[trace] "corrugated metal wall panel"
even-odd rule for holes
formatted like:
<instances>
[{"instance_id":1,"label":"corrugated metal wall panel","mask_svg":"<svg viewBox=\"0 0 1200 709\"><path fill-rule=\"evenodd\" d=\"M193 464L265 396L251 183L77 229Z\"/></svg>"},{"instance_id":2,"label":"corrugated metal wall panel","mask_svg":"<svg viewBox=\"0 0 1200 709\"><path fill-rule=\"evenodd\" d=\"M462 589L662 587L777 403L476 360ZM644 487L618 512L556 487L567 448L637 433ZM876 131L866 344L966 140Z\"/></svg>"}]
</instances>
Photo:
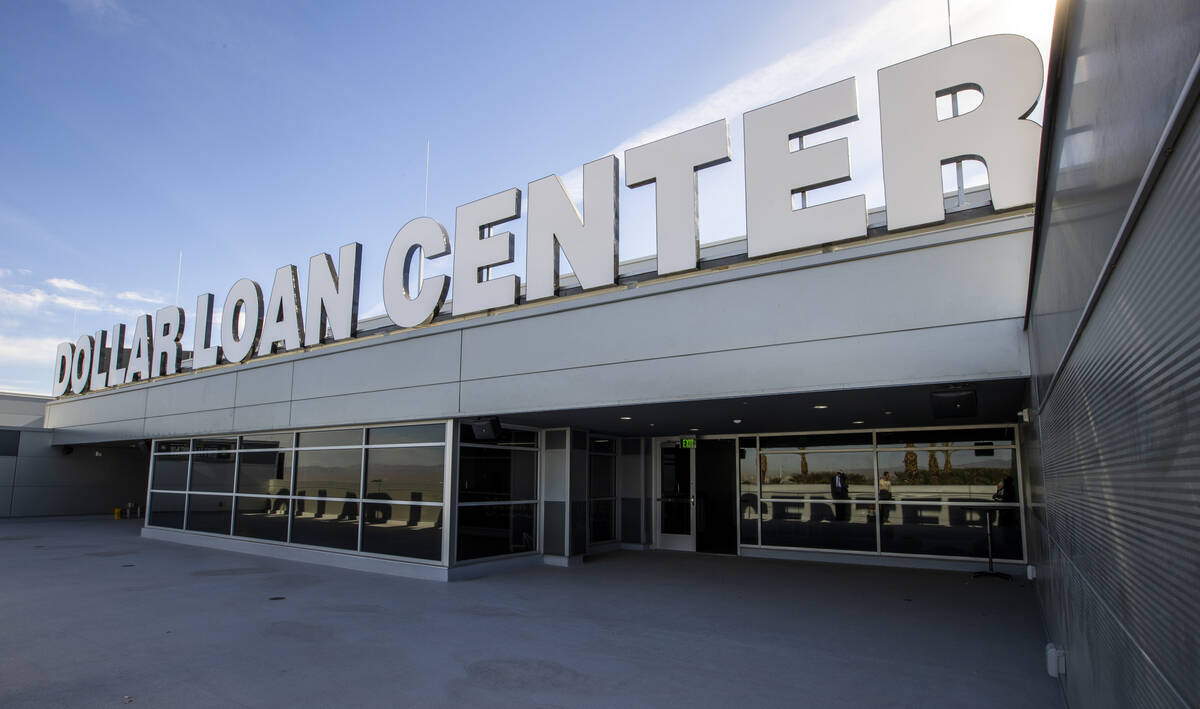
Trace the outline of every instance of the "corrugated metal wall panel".
<instances>
[{"instance_id":1,"label":"corrugated metal wall panel","mask_svg":"<svg viewBox=\"0 0 1200 709\"><path fill-rule=\"evenodd\" d=\"M1200 122L1192 115L1081 336L1040 413L1040 471L1045 484L1044 553L1042 591L1051 635L1068 648L1067 694L1075 706L1200 706L1200 608L1194 593L1200 586L1200 425L1200 225Z\"/></svg>"}]
</instances>

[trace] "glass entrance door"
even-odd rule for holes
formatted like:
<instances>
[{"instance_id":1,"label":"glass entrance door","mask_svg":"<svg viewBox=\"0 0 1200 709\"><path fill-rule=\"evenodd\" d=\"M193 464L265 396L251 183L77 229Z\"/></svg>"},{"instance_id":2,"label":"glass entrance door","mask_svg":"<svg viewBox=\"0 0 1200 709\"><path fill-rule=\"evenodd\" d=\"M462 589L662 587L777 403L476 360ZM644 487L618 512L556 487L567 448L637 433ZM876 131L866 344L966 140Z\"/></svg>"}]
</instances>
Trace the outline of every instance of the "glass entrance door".
<instances>
[{"instance_id":1,"label":"glass entrance door","mask_svg":"<svg viewBox=\"0 0 1200 709\"><path fill-rule=\"evenodd\" d=\"M695 499L694 448L681 448L677 440L659 441L657 445L656 488L657 493L656 545L660 548L695 552Z\"/></svg>"}]
</instances>

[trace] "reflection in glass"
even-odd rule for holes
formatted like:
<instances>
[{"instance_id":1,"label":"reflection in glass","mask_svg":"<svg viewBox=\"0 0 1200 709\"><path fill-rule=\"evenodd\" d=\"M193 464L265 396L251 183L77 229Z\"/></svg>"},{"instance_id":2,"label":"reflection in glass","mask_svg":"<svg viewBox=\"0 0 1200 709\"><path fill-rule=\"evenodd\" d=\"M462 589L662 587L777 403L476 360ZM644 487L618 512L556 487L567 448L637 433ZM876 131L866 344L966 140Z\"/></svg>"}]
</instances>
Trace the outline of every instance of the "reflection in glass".
<instances>
[{"instance_id":1,"label":"reflection in glass","mask_svg":"<svg viewBox=\"0 0 1200 709\"><path fill-rule=\"evenodd\" d=\"M190 441L187 439L178 439L174 440L160 440L155 443L155 453L173 453L186 452L190 450Z\"/></svg>"},{"instance_id":2,"label":"reflection in glass","mask_svg":"<svg viewBox=\"0 0 1200 709\"><path fill-rule=\"evenodd\" d=\"M233 535L238 536L277 541L286 541L287 533L288 503L286 499L243 497L238 496L236 500Z\"/></svg>"},{"instance_id":3,"label":"reflection in glass","mask_svg":"<svg viewBox=\"0 0 1200 709\"><path fill-rule=\"evenodd\" d=\"M396 504L364 503L362 551L366 552L433 560L441 560L442 528L442 508L438 506L423 506Z\"/></svg>"},{"instance_id":4,"label":"reflection in glass","mask_svg":"<svg viewBox=\"0 0 1200 709\"><path fill-rule=\"evenodd\" d=\"M354 449L314 450L296 451L296 495L328 497L358 497L360 488L361 456L361 448Z\"/></svg>"},{"instance_id":5,"label":"reflection in glass","mask_svg":"<svg viewBox=\"0 0 1200 709\"><path fill-rule=\"evenodd\" d=\"M594 500L589 503L589 542L594 543L615 541L615 502L611 499L605 500Z\"/></svg>"},{"instance_id":6,"label":"reflection in glass","mask_svg":"<svg viewBox=\"0 0 1200 709\"><path fill-rule=\"evenodd\" d=\"M181 494L161 493L150 493L150 506L148 516L148 525L153 526L181 529L183 525L185 495Z\"/></svg>"},{"instance_id":7,"label":"reflection in glass","mask_svg":"<svg viewBox=\"0 0 1200 709\"><path fill-rule=\"evenodd\" d=\"M442 446L432 447L390 448L367 449L366 454L366 498L382 500L440 502L443 498L445 450Z\"/></svg>"},{"instance_id":8,"label":"reflection in glass","mask_svg":"<svg viewBox=\"0 0 1200 709\"><path fill-rule=\"evenodd\" d=\"M243 452L239 454L238 492L259 494L288 495L291 475L291 452L260 451L262 452Z\"/></svg>"},{"instance_id":9,"label":"reflection in glass","mask_svg":"<svg viewBox=\"0 0 1200 709\"><path fill-rule=\"evenodd\" d=\"M872 452L843 452L771 451L764 449L759 461L762 479L762 498L767 499L833 499L831 483L837 470L843 471L847 480L850 499L873 500L875 495Z\"/></svg>"},{"instance_id":10,"label":"reflection in glass","mask_svg":"<svg viewBox=\"0 0 1200 709\"><path fill-rule=\"evenodd\" d=\"M305 431L298 434L297 447L305 447L350 446L358 446L362 444L362 428L315 431Z\"/></svg>"},{"instance_id":11,"label":"reflection in glass","mask_svg":"<svg viewBox=\"0 0 1200 709\"><path fill-rule=\"evenodd\" d=\"M194 439L192 450L206 452L231 451L236 448L236 438L202 438L200 439Z\"/></svg>"},{"instance_id":12,"label":"reflection in glass","mask_svg":"<svg viewBox=\"0 0 1200 709\"><path fill-rule=\"evenodd\" d=\"M182 490L186 489L189 456L155 456L153 474L152 489L171 490Z\"/></svg>"},{"instance_id":13,"label":"reflection in glass","mask_svg":"<svg viewBox=\"0 0 1200 709\"><path fill-rule=\"evenodd\" d=\"M457 559L464 560L531 551L536 551L536 504L519 504L515 505L493 505L462 507L458 509Z\"/></svg>"},{"instance_id":14,"label":"reflection in glass","mask_svg":"<svg viewBox=\"0 0 1200 709\"><path fill-rule=\"evenodd\" d=\"M190 490L205 492L233 492L234 468L235 456L233 452L224 453L196 454L192 455L192 468L190 482Z\"/></svg>"},{"instance_id":15,"label":"reflection in glass","mask_svg":"<svg viewBox=\"0 0 1200 709\"><path fill-rule=\"evenodd\" d=\"M779 450L795 450L799 449L812 450L826 450L852 448L869 448L873 446L871 433L856 432L839 434L797 434L766 436L760 436L760 444L764 451Z\"/></svg>"},{"instance_id":16,"label":"reflection in glass","mask_svg":"<svg viewBox=\"0 0 1200 709\"><path fill-rule=\"evenodd\" d=\"M268 433L254 434L241 437L240 447L243 449L283 449L293 447L293 435L290 431L285 433Z\"/></svg>"},{"instance_id":17,"label":"reflection in glass","mask_svg":"<svg viewBox=\"0 0 1200 709\"><path fill-rule=\"evenodd\" d=\"M758 544L759 484L758 456L754 437L739 438L740 522L740 544Z\"/></svg>"},{"instance_id":18,"label":"reflection in glass","mask_svg":"<svg viewBox=\"0 0 1200 709\"><path fill-rule=\"evenodd\" d=\"M980 501L991 501L1005 478L1017 479L1014 449L938 450L908 448L902 450L884 451L877 454L880 475L888 471L891 484L892 499L899 500L963 502Z\"/></svg>"},{"instance_id":19,"label":"reflection in glass","mask_svg":"<svg viewBox=\"0 0 1200 709\"><path fill-rule=\"evenodd\" d=\"M1000 427L996 428L937 430L910 430L879 432L876 439L878 447L932 447L990 445L1013 445L1015 441L1014 429L1010 427Z\"/></svg>"},{"instance_id":20,"label":"reflection in glass","mask_svg":"<svg viewBox=\"0 0 1200 709\"><path fill-rule=\"evenodd\" d=\"M460 481L459 498L461 502L537 499L537 451L513 449L496 449L461 446L459 453L460 458L459 469Z\"/></svg>"},{"instance_id":21,"label":"reflection in glass","mask_svg":"<svg viewBox=\"0 0 1200 709\"><path fill-rule=\"evenodd\" d=\"M475 443L491 445L537 447L537 432L511 429L503 426L498 430L496 438L490 439L476 437L474 429L470 424L463 424L460 428L461 443Z\"/></svg>"},{"instance_id":22,"label":"reflection in glass","mask_svg":"<svg viewBox=\"0 0 1200 709\"><path fill-rule=\"evenodd\" d=\"M354 550L357 546L359 504L357 500L328 500L294 499L291 541L291 543Z\"/></svg>"},{"instance_id":23,"label":"reflection in glass","mask_svg":"<svg viewBox=\"0 0 1200 709\"><path fill-rule=\"evenodd\" d=\"M616 443L614 439L610 438L593 438L589 440L590 451L594 453L605 453L614 454Z\"/></svg>"},{"instance_id":24,"label":"reflection in glass","mask_svg":"<svg viewBox=\"0 0 1200 709\"><path fill-rule=\"evenodd\" d=\"M985 512L990 509L992 526L991 539L993 557L999 559L1020 559L1022 554L1019 515L1019 509L1015 507L996 509L983 504L979 506L906 504L881 506L881 541L884 552L895 553L986 558L988 541Z\"/></svg>"},{"instance_id":25,"label":"reflection in glass","mask_svg":"<svg viewBox=\"0 0 1200 709\"><path fill-rule=\"evenodd\" d=\"M445 441L445 424L424 424L422 425L394 426L374 428L367 430L367 444L372 445L420 443L440 443Z\"/></svg>"},{"instance_id":26,"label":"reflection in glass","mask_svg":"<svg viewBox=\"0 0 1200 709\"><path fill-rule=\"evenodd\" d=\"M876 551L875 503L842 503L797 501L768 501L763 503L762 530L762 544L771 546L868 551Z\"/></svg>"},{"instance_id":27,"label":"reflection in glass","mask_svg":"<svg viewBox=\"0 0 1200 709\"><path fill-rule=\"evenodd\" d=\"M615 496L615 458L607 455L590 455L589 460L589 497L596 498L611 498Z\"/></svg>"},{"instance_id":28,"label":"reflection in glass","mask_svg":"<svg viewBox=\"0 0 1200 709\"><path fill-rule=\"evenodd\" d=\"M187 530L229 535L230 530L232 500L231 496L190 495L188 502L187 521L186 526Z\"/></svg>"}]
</instances>

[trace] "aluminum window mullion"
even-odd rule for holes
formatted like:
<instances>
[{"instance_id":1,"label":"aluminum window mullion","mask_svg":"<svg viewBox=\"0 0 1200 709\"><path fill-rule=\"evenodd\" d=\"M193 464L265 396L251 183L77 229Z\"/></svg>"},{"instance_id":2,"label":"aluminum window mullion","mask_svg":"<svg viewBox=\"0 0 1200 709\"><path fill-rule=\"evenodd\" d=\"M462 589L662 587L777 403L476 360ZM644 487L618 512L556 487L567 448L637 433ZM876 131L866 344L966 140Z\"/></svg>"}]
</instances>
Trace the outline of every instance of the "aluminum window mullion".
<instances>
[{"instance_id":1,"label":"aluminum window mullion","mask_svg":"<svg viewBox=\"0 0 1200 709\"><path fill-rule=\"evenodd\" d=\"M181 527L181 531L187 531L190 511L190 500L191 492L190 487L192 471L192 457L189 452L184 492L185 492L184 509L183 519ZM190 447L194 446L194 440L190 445Z\"/></svg>"},{"instance_id":2,"label":"aluminum window mullion","mask_svg":"<svg viewBox=\"0 0 1200 709\"><path fill-rule=\"evenodd\" d=\"M294 449L297 438L296 432L292 432L293 453L290 457L289 486L289 494L286 512L287 516L287 530L285 539L285 543L292 544L292 530L294 519L294 494L296 490L296 474L298 454Z\"/></svg>"},{"instance_id":3,"label":"aluminum window mullion","mask_svg":"<svg viewBox=\"0 0 1200 709\"><path fill-rule=\"evenodd\" d=\"M872 456L874 473L875 505L876 553L882 554L881 533L881 506L879 483L877 433L872 431L871 436L873 452Z\"/></svg>"},{"instance_id":4,"label":"aluminum window mullion","mask_svg":"<svg viewBox=\"0 0 1200 709\"><path fill-rule=\"evenodd\" d=\"M233 483L231 493L231 506L230 510L231 516L229 528L229 535L232 537L234 533L234 525L236 517L236 509L237 505L236 496L238 485L240 470L240 461L239 452L235 447L234 454L234 470Z\"/></svg>"},{"instance_id":5,"label":"aluminum window mullion","mask_svg":"<svg viewBox=\"0 0 1200 709\"><path fill-rule=\"evenodd\" d=\"M358 496L357 533L356 552L362 552L363 531L365 511L365 488L367 441L367 429L364 427L361 432L360 461L360 471Z\"/></svg>"}]
</instances>

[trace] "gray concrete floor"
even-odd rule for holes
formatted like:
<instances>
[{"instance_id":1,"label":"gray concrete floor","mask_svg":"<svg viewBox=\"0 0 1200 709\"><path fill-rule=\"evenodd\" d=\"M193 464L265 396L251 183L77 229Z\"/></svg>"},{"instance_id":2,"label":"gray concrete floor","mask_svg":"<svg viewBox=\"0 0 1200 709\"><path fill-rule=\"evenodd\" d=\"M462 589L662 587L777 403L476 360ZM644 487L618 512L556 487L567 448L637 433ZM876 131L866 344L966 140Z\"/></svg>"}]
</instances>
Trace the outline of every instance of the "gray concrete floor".
<instances>
[{"instance_id":1,"label":"gray concrete floor","mask_svg":"<svg viewBox=\"0 0 1200 709\"><path fill-rule=\"evenodd\" d=\"M1059 687L1044 673L1043 634L1031 583L974 577L966 573L858 567L659 552L620 552L593 559L576 569L538 567L451 584L411 580L140 539L137 523L92 518L0 520L0 707L58 707L400 706L445 707L1062 707Z\"/></svg>"}]
</instances>

